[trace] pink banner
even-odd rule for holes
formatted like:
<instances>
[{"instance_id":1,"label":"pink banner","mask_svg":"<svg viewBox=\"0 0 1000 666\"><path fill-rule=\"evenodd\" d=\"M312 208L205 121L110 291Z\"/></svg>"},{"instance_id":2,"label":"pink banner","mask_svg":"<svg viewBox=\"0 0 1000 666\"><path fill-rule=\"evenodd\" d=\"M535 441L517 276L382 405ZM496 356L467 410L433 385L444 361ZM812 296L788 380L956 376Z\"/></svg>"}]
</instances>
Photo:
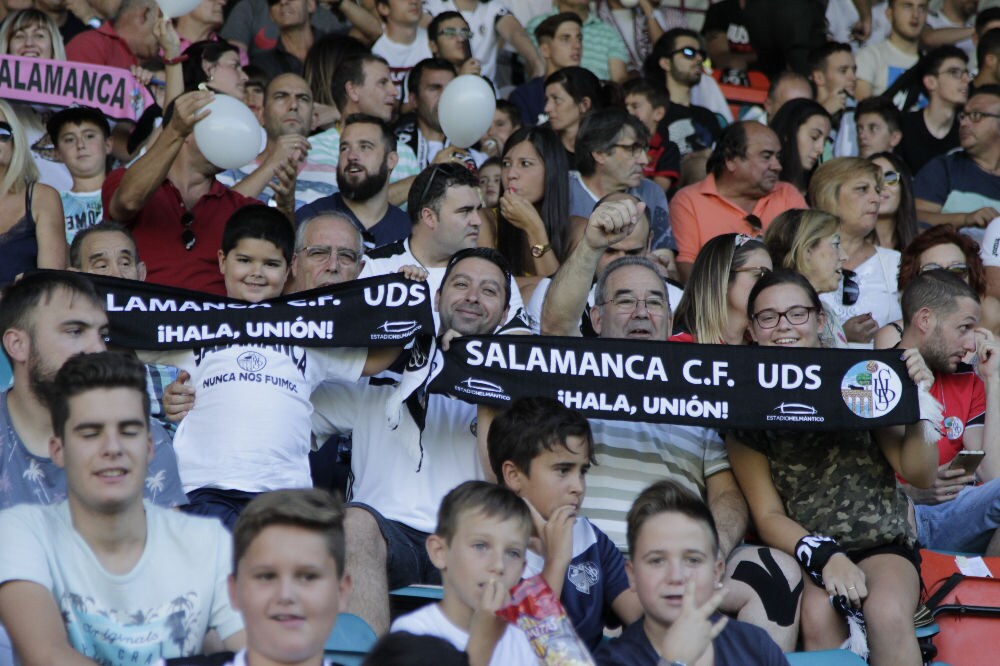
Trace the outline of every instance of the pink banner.
<instances>
[{"instance_id":1,"label":"pink banner","mask_svg":"<svg viewBox=\"0 0 1000 666\"><path fill-rule=\"evenodd\" d=\"M0 97L10 101L18 101L62 107L83 105L97 108L110 118L118 120L137 120L145 108L154 102L150 92L136 80L128 70L84 63L4 55L0 55Z\"/></svg>"}]
</instances>

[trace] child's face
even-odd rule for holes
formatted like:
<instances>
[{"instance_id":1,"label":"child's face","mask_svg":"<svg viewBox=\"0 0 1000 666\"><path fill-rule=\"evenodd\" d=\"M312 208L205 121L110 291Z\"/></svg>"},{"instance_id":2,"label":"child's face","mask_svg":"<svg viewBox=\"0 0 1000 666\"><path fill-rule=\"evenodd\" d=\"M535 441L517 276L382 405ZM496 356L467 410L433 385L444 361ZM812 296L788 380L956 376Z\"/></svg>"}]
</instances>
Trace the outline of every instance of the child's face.
<instances>
[{"instance_id":1,"label":"child's face","mask_svg":"<svg viewBox=\"0 0 1000 666\"><path fill-rule=\"evenodd\" d=\"M648 619L668 628L680 615L685 587L690 578L695 580L695 604L701 606L714 594L715 584L721 580L724 564L722 558L716 555L711 534L706 525L681 513L665 512L648 518L641 527L631 559L626 565L630 586L637 594Z\"/></svg>"},{"instance_id":2,"label":"child's face","mask_svg":"<svg viewBox=\"0 0 1000 666\"><path fill-rule=\"evenodd\" d=\"M250 302L260 302L280 295L288 275L288 266L280 249L269 241L258 239L244 238L239 240L234 248L227 255L219 250L219 266L223 275L228 296Z\"/></svg>"},{"instance_id":3,"label":"child's face","mask_svg":"<svg viewBox=\"0 0 1000 666\"><path fill-rule=\"evenodd\" d=\"M528 475L524 474L509 462L504 465L505 484L525 499L547 520L558 507L569 505L578 510L583 500L586 487L585 477L591 466L588 454L587 440L578 436L568 436L564 446L557 447L552 450L543 450L541 454L532 459Z\"/></svg>"},{"instance_id":4,"label":"child's face","mask_svg":"<svg viewBox=\"0 0 1000 666\"><path fill-rule=\"evenodd\" d=\"M111 148L110 140L105 137L101 128L91 122L85 122L81 124L67 123L60 129L58 137L51 137L61 160L73 176L85 178L103 174L105 170L106 160Z\"/></svg>"},{"instance_id":5,"label":"child's face","mask_svg":"<svg viewBox=\"0 0 1000 666\"><path fill-rule=\"evenodd\" d=\"M498 580L507 591L520 580L525 564L525 554L530 533L530 525L518 519L503 519L484 515L479 509L460 513L458 527L449 545L440 535L429 536L427 547L431 560L441 572L444 588L444 611L451 619L464 623L475 609L479 607L485 585L493 580Z\"/></svg>"},{"instance_id":6,"label":"child's face","mask_svg":"<svg viewBox=\"0 0 1000 666\"><path fill-rule=\"evenodd\" d=\"M500 193L501 173L501 169L499 165L490 165L480 169L479 173L480 179L480 188L483 194L484 200L486 206L492 208L498 205Z\"/></svg>"},{"instance_id":7,"label":"child's face","mask_svg":"<svg viewBox=\"0 0 1000 666\"><path fill-rule=\"evenodd\" d=\"M662 110L654 108L645 95L631 94L626 96L625 104L627 109L630 114L638 119L651 133L655 133L658 122L663 118L664 114Z\"/></svg>"},{"instance_id":8,"label":"child's face","mask_svg":"<svg viewBox=\"0 0 1000 666\"><path fill-rule=\"evenodd\" d=\"M315 531L291 525L275 525L266 528L254 539L239 562L237 574L229 577L229 593L232 606L242 613L246 629L248 656L273 663L300 663L320 655L339 613L345 611L351 588L350 577L339 577L337 563L328 551L326 538Z\"/></svg>"}]
</instances>

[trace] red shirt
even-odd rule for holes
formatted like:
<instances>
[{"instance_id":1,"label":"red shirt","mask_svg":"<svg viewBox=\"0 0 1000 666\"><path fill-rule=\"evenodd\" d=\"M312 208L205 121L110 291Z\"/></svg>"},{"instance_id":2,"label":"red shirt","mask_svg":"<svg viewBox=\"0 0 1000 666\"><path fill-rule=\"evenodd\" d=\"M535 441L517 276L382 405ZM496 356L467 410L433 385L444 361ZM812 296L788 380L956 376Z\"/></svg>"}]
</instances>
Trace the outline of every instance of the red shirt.
<instances>
[{"instance_id":1,"label":"red shirt","mask_svg":"<svg viewBox=\"0 0 1000 666\"><path fill-rule=\"evenodd\" d=\"M257 200L243 196L214 180L209 192L200 199L190 211L194 219L190 228L197 239L191 250L186 250L182 240L184 228L181 219L186 211L180 192L169 180L164 180L135 217L125 223L133 234L140 257L147 265L147 281L155 283L226 296L224 281L219 269L217 254L221 247L223 230L226 222L233 212L246 205L262 203ZM105 211L110 210L110 202L124 175L126 169L116 169L110 173L103 184L102 199Z\"/></svg>"},{"instance_id":2,"label":"red shirt","mask_svg":"<svg viewBox=\"0 0 1000 666\"><path fill-rule=\"evenodd\" d=\"M105 22L97 30L87 30L74 37L65 47L67 60L127 69L132 65L138 65L139 61L125 40L116 33L109 22Z\"/></svg>"},{"instance_id":3,"label":"red shirt","mask_svg":"<svg viewBox=\"0 0 1000 666\"><path fill-rule=\"evenodd\" d=\"M960 365L958 371L952 373L935 375L935 381L930 390L931 395L944 406L944 435L938 440L939 456L939 465L949 462L964 448L964 432L971 427L981 427L985 425L985 388L983 382L968 365Z\"/></svg>"}]
</instances>

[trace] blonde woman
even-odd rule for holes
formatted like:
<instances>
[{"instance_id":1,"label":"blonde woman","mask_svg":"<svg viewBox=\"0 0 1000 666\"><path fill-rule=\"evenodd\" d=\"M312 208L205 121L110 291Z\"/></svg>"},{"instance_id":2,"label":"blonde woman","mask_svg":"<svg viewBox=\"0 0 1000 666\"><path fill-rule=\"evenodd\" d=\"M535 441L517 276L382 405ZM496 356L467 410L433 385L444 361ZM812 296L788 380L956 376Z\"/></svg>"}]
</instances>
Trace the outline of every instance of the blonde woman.
<instances>
[{"instance_id":1,"label":"blonde woman","mask_svg":"<svg viewBox=\"0 0 1000 666\"><path fill-rule=\"evenodd\" d=\"M63 39L54 21L44 13L36 9L25 9L14 12L7 17L0 27L0 53L17 56L61 60L66 60Z\"/></svg>"},{"instance_id":2,"label":"blonde woman","mask_svg":"<svg viewBox=\"0 0 1000 666\"><path fill-rule=\"evenodd\" d=\"M841 221L840 235L841 247L847 257L843 265L839 289L822 294L821 298L842 322L848 341L870 348L874 334L880 326L901 318L897 281L900 259L899 251L874 245L874 238L881 200L882 172L879 166L865 159L844 157L825 162L816 169L809 185L809 199L813 207L839 217Z\"/></svg>"},{"instance_id":3,"label":"blonde woman","mask_svg":"<svg viewBox=\"0 0 1000 666\"><path fill-rule=\"evenodd\" d=\"M816 291L821 294L839 290L843 264L847 257L841 246L839 218L820 210L792 209L777 216L765 232L764 240L775 267L796 271L805 277ZM821 346L829 348L844 348L848 346L847 338L837 316L829 306L824 304L825 321L820 333Z\"/></svg>"},{"instance_id":4,"label":"blonde woman","mask_svg":"<svg viewBox=\"0 0 1000 666\"><path fill-rule=\"evenodd\" d=\"M0 286L10 284L19 273L36 268L65 269L67 248L62 207L58 193L51 187L38 183L38 172L33 161L24 130L17 116L6 101L0 100Z\"/></svg>"}]
</instances>

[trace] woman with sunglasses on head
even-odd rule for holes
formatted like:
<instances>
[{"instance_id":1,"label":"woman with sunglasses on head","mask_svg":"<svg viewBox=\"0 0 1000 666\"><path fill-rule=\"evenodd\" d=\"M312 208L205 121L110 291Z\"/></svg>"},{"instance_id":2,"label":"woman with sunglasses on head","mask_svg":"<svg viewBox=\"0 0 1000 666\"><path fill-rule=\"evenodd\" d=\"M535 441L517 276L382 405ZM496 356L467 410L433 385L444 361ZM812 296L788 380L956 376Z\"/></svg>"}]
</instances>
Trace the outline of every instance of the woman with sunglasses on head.
<instances>
[{"instance_id":1,"label":"woman with sunglasses on head","mask_svg":"<svg viewBox=\"0 0 1000 666\"><path fill-rule=\"evenodd\" d=\"M881 168L882 178L882 186L881 199L875 233L875 245L901 251L914 239L919 232L911 172L903 159L893 152L880 152L867 158Z\"/></svg>"},{"instance_id":2,"label":"woman with sunglasses on head","mask_svg":"<svg viewBox=\"0 0 1000 666\"><path fill-rule=\"evenodd\" d=\"M673 337L671 341L692 342L707 344L746 344L749 321L746 309L747 295L759 279L773 269L772 261L764 244L745 235L731 233L718 236L708 241L698 253L682 297L674 312L674 324L681 332Z\"/></svg>"},{"instance_id":3,"label":"woman with sunglasses on head","mask_svg":"<svg viewBox=\"0 0 1000 666\"><path fill-rule=\"evenodd\" d=\"M841 246L847 257L843 265L840 288L836 291L822 294L821 298L841 321L848 341L869 348L877 328L901 317L897 285L899 251L876 246L873 239L881 198L881 170L876 164L860 158L841 157L825 162L816 169L809 186L809 199L813 207L839 217Z\"/></svg>"},{"instance_id":4,"label":"woman with sunglasses on head","mask_svg":"<svg viewBox=\"0 0 1000 666\"><path fill-rule=\"evenodd\" d=\"M921 420L911 425L872 430L828 431L732 431L727 434L726 443L732 470L745 496L759 537L768 545L795 556L812 579L803 583L801 626L806 651L839 648L849 633L843 614L860 609L867 624L867 640L873 665L922 663L913 628L913 615L919 600L920 582L915 532L908 519L908 502L895 481L894 472L925 488L934 482L939 454L933 439L927 442ZM819 348L824 316L817 293L802 275L782 270L763 277L750 292L747 307L751 315L751 335L761 347ZM911 381L929 386L934 378L916 349L909 349L903 355Z\"/></svg>"},{"instance_id":5,"label":"woman with sunglasses on head","mask_svg":"<svg viewBox=\"0 0 1000 666\"><path fill-rule=\"evenodd\" d=\"M793 184L804 196L807 191L809 180L823 153L824 147L831 130L831 118L829 113L823 106L811 99L793 99L784 104L769 123L781 142L781 180Z\"/></svg>"},{"instance_id":6,"label":"woman with sunglasses on head","mask_svg":"<svg viewBox=\"0 0 1000 666\"><path fill-rule=\"evenodd\" d=\"M67 247L65 225L60 197L54 189L38 182L39 175L32 158L24 130L17 116L7 102L0 98L0 287L9 284L21 273L37 268L62 269L66 267Z\"/></svg>"},{"instance_id":7,"label":"woman with sunglasses on head","mask_svg":"<svg viewBox=\"0 0 1000 666\"><path fill-rule=\"evenodd\" d=\"M968 236L960 233L949 225L939 225L922 232L902 251L899 276L899 285L901 293L920 274L933 270L944 269L961 277L980 297L982 308L981 327L1000 335L1000 301L986 294L987 286L985 268L979 252L979 245ZM882 327L876 335L874 345L876 349L894 348L901 339L903 323L900 319Z\"/></svg>"},{"instance_id":8,"label":"woman with sunglasses on head","mask_svg":"<svg viewBox=\"0 0 1000 666\"><path fill-rule=\"evenodd\" d=\"M545 104L544 111L548 118L548 126L557 133L565 150L570 168L574 168L574 152L576 137L583 116L592 109L604 107L604 93L600 80L590 71L577 66L557 70L545 79Z\"/></svg>"},{"instance_id":9,"label":"woman with sunglasses on head","mask_svg":"<svg viewBox=\"0 0 1000 666\"><path fill-rule=\"evenodd\" d=\"M847 257L840 246L840 221L833 215L818 210L792 209L777 216L765 232L764 242L776 267L796 271L805 277L819 294L834 292L838 289L842 275L842 266ZM823 303L824 325L820 333L821 346L829 348L844 348L848 346L847 338L837 316L828 305Z\"/></svg>"}]
</instances>

